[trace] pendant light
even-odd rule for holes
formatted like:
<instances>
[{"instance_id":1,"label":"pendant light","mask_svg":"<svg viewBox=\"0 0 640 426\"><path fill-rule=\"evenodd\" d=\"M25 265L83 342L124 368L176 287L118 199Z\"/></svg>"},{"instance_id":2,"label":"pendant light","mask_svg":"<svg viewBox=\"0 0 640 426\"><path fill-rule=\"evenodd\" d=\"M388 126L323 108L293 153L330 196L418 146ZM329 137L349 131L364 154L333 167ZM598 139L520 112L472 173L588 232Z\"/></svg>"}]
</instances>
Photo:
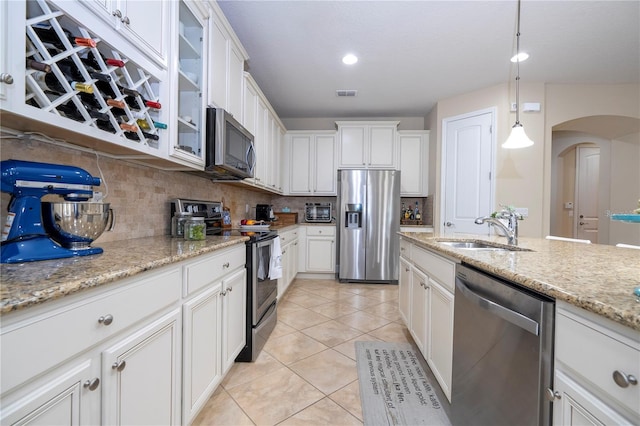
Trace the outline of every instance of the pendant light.
<instances>
[{"instance_id":1,"label":"pendant light","mask_svg":"<svg viewBox=\"0 0 640 426\"><path fill-rule=\"evenodd\" d=\"M502 145L503 148L510 149L514 149L527 147L533 145L533 141L527 137L523 127L519 120L520 105L519 100L519 82L520 78L519 74L520 52L520 0L518 0L518 14L517 19L516 42L516 67L516 120L513 126L509 137Z\"/></svg>"}]
</instances>

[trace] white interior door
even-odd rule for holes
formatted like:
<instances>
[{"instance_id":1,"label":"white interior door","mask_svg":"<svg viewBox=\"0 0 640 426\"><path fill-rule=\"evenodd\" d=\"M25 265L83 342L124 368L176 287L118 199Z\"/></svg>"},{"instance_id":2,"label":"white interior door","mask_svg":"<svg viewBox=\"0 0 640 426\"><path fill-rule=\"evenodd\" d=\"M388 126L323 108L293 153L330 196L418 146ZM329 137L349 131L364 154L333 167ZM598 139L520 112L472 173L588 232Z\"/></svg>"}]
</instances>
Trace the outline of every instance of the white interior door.
<instances>
[{"instance_id":1,"label":"white interior door","mask_svg":"<svg viewBox=\"0 0 640 426\"><path fill-rule=\"evenodd\" d=\"M600 167L600 147L577 146L576 164L576 200L575 237L581 239L587 239L594 243L598 243L598 194Z\"/></svg>"},{"instance_id":2,"label":"white interior door","mask_svg":"<svg viewBox=\"0 0 640 426\"><path fill-rule=\"evenodd\" d=\"M475 224L474 220L478 217L487 215L491 213L493 204L493 190L491 181L493 156L493 145L491 129L494 115L493 111L483 111L470 114L463 117L443 120L444 134L445 139L443 145L443 191L442 214L444 235L451 235L457 233L469 233L473 234L486 233L486 227Z\"/></svg>"}]
</instances>

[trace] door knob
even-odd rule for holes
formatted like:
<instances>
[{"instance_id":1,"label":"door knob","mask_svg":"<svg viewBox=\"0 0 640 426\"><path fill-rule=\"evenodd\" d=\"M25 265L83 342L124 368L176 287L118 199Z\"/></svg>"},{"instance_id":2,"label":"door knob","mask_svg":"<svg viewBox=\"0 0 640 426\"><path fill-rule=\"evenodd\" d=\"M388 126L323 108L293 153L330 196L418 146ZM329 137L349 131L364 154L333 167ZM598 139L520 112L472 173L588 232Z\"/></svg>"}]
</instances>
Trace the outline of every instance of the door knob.
<instances>
[{"instance_id":1,"label":"door knob","mask_svg":"<svg viewBox=\"0 0 640 426\"><path fill-rule=\"evenodd\" d=\"M585 224L584 222L579 222L579 226L580 224L581 226Z\"/></svg>"},{"instance_id":2,"label":"door knob","mask_svg":"<svg viewBox=\"0 0 640 426\"><path fill-rule=\"evenodd\" d=\"M445 226L448 227L452 227L453 225L453 223L448 221L446 223L445 221Z\"/></svg>"}]
</instances>

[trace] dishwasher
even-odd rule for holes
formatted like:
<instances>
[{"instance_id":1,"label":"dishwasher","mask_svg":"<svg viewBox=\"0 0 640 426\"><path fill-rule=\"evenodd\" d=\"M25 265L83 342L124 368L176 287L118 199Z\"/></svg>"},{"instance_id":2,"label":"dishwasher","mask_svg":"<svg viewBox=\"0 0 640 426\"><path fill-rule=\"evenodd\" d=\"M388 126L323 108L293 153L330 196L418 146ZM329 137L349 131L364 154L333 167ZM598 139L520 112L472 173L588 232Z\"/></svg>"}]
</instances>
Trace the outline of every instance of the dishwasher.
<instances>
[{"instance_id":1,"label":"dishwasher","mask_svg":"<svg viewBox=\"0 0 640 426\"><path fill-rule=\"evenodd\" d=\"M554 300L466 265L457 265L455 285L451 419L453 425L551 425L552 406L545 393L548 388L552 388L553 372L553 360Z\"/></svg>"}]
</instances>

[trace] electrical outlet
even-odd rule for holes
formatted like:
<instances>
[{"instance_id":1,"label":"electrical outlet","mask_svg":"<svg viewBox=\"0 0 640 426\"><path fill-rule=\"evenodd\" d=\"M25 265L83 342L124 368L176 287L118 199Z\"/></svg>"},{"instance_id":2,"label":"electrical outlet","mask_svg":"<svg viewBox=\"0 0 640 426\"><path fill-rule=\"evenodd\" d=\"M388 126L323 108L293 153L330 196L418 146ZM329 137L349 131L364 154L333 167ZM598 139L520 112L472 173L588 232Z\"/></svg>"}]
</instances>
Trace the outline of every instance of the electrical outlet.
<instances>
[{"instance_id":1,"label":"electrical outlet","mask_svg":"<svg viewBox=\"0 0 640 426\"><path fill-rule=\"evenodd\" d=\"M248 205L250 204L246 204L245 209L245 213L249 213L250 206Z\"/></svg>"},{"instance_id":2,"label":"electrical outlet","mask_svg":"<svg viewBox=\"0 0 640 426\"><path fill-rule=\"evenodd\" d=\"M518 107L517 103L515 102L511 102L510 107L510 111L512 112L516 112Z\"/></svg>"},{"instance_id":3,"label":"electrical outlet","mask_svg":"<svg viewBox=\"0 0 640 426\"><path fill-rule=\"evenodd\" d=\"M521 217L528 217L528 208L517 208L516 206L515 211L515 212L521 215L523 216Z\"/></svg>"}]
</instances>

